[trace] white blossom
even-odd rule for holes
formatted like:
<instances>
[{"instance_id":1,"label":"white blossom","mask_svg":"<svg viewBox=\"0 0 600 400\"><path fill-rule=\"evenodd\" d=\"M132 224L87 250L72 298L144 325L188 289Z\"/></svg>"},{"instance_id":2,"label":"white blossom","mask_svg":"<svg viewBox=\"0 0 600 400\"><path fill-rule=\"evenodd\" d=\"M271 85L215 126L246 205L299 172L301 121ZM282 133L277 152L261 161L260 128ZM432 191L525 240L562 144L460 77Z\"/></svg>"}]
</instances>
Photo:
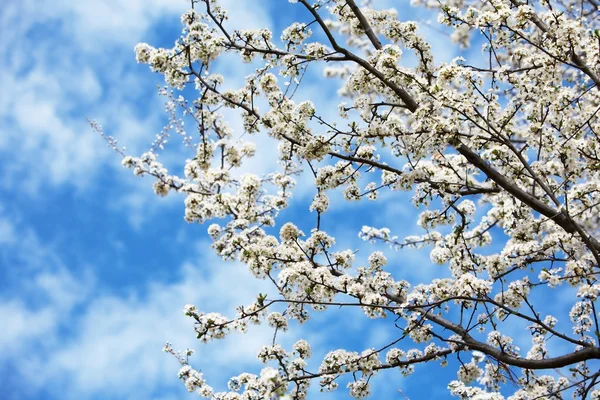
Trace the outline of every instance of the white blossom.
<instances>
[{"instance_id":1,"label":"white blossom","mask_svg":"<svg viewBox=\"0 0 600 400\"><path fill-rule=\"evenodd\" d=\"M187 223L211 223L207 231L217 256L246 265L252 276L272 285L272 291L257 294L252 303L235 309L232 317L186 305L183 312L192 320L197 339L207 342L247 331L250 324L264 324L277 334L259 350L258 359L267 365L256 375L244 371L229 381L229 391L215 392L187 362L191 352L164 348L182 364L179 376L188 390L210 399L305 399L313 379L325 391L336 390L342 380L352 398L369 397L374 375L396 368L406 377L419 372L418 364L456 365L456 380L443 383L451 395L464 399L514 399L580 396L587 382L596 382L590 367L598 353L598 294L600 178L599 108L600 104L600 28L595 1L431 0L411 0L411 4L433 9L446 41L465 48L476 42L481 46L449 61L434 53L418 22L407 20L403 10L384 9L375 1L295 1L280 5L297 19L277 33L267 29L230 29L226 10L216 0L194 1L194 9L182 13L182 34L172 47L158 48L140 42L134 56L164 78L168 124L141 157L127 156L110 136L102 135L123 157L122 165L138 176L151 177L156 195L183 194ZM365 334L365 349L314 349L305 338L286 349L279 334L310 321L315 312L352 307L362 311L365 318L381 319L382 337L393 337L385 346L369 349L371 336ZM192 153L175 176L158 159L174 131ZM250 63L252 72L237 86L220 71L224 61ZM313 74L318 69L337 84L337 100ZM315 371L308 360L312 354L325 354ZM348 240L359 222L360 247ZM429 260L407 253L426 248ZM515 327L526 328L528 340L515 333ZM568 363L568 354L578 354L581 360ZM589 387L589 397L600 398L598 390ZM311 201L301 190L313 186ZM419 211L404 211L411 203ZM393 256L380 246L398 251Z\"/></svg>"}]
</instances>

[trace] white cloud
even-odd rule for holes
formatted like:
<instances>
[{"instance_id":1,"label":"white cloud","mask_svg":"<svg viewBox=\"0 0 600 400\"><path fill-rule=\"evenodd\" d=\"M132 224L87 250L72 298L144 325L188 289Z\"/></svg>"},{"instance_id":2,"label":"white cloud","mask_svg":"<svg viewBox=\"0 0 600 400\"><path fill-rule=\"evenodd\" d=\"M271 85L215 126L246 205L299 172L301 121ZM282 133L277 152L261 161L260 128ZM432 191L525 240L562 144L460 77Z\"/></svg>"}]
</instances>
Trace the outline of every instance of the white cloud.
<instances>
[{"instance_id":1,"label":"white cloud","mask_svg":"<svg viewBox=\"0 0 600 400\"><path fill-rule=\"evenodd\" d=\"M231 374L239 373L244 365L253 362L261 344L268 342L271 332L265 327L252 329L242 339L239 335L213 345L203 346L195 340L191 320L182 314L183 304L192 303L207 311L219 311L234 316L236 306L252 302L260 291L267 291L260 282L250 278L240 265L224 263L211 256L202 257L202 264L208 267L201 272L190 264L184 264L178 271L179 279L172 284L151 283L125 297L120 297L106 293L90 284L93 280L81 281L64 270L38 273L29 289L47 300L41 305L32 305L18 298L0 300L0 319L12 322L0 335L0 359L13 361L23 378L39 388L60 390L61 398L84 398L96 395L138 398L165 386L176 386L177 364L171 357L161 352L163 344L169 340L177 348L196 347L199 356L193 358L195 365L206 370L206 375L219 380L223 386ZM20 355L26 348L29 354L27 359L21 359Z\"/></svg>"},{"instance_id":2,"label":"white cloud","mask_svg":"<svg viewBox=\"0 0 600 400\"><path fill-rule=\"evenodd\" d=\"M0 205L0 245L12 244L16 239L17 234L15 228L13 224L6 216L2 215L3 213L2 207Z\"/></svg>"},{"instance_id":3,"label":"white cloud","mask_svg":"<svg viewBox=\"0 0 600 400\"><path fill-rule=\"evenodd\" d=\"M124 44L134 45L153 23L162 18L166 19L179 14L187 8L185 1L162 0L114 0L96 1L92 0L76 1L63 0L54 3L50 15L54 17L69 21L67 31L72 34L82 48L91 52L103 52L106 45L115 44L120 45Z\"/></svg>"},{"instance_id":4,"label":"white cloud","mask_svg":"<svg viewBox=\"0 0 600 400\"><path fill-rule=\"evenodd\" d=\"M122 190L123 198L115 202L122 206L130 207L131 222L138 227L142 224L148 212L159 208L146 206L157 203L151 190L139 191L137 185L129 186L128 171L120 171L119 160L88 125L86 118L99 119L108 134L115 136L134 155L146 150L167 119L162 110L163 99L149 95L162 80L143 66L135 66L133 46L140 41L175 40L180 30L179 15L191 5L188 0L137 0L79 1L59 0L48 7L29 0L5 4L0 19L0 77L5 95L0 97L0 152L7 161L2 169L2 186L8 190L18 190L39 196L43 188L67 185L82 191L96 184L97 178L107 167L118 169L120 176L115 183L128 185ZM266 27L272 24L266 6L246 2L224 1L224 6L230 9L230 27ZM243 78L242 71L232 70L233 79Z\"/></svg>"},{"instance_id":5,"label":"white cloud","mask_svg":"<svg viewBox=\"0 0 600 400\"><path fill-rule=\"evenodd\" d=\"M195 304L203 312L217 311L233 317L237 306L254 302L257 293L271 293L271 284L253 278L244 266L237 263L225 263L208 251L209 243L196 241L194 259L173 270L174 278L169 284L156 281L143 283L125 294L118 295L97 283L93 273L88 269L81 275L73 265L64 265L62 257L49 245L41 243L35 232L7 217L8 223L24 235L23 241L15 241L4 249L28 256L19 261L19 268L29 279L13 283L11 290L0 295L0 320L11 322L8 328L0 330L0 362L15 366L11 377L18 380L19 389L25 381L33 398L39 389L63 399L107 398L134 399L184 392L183 386L177 380L177 361L160 350L166 341L170 341L176 349L195 348L197 352L192 359L192 364L203 372L216 389L224 389L228 378L245 371L259 370L261 366L256 359L258 348L272 340L272 329L252 326L246 335L235 334L224 340L204 346L196 340L191 320L183 315L182 308L187 303ZM292 325L292 331L277 338L287 348L300 337L308 334L316 353L329 350L328 341L339 332L327 330L332 317L340 317L333 308L327 315L322 314L306 326ZM361 324L371 321L354 309L339 327L350 328L355 332L361 332ZM368 345L386 339L373 331Z\"/></svg>"},{"instance_id":6,"label":"white cloud","mask_svg":"<svg viewBox=\"0 0 600 400\"><path fill-rule=\"evenodd\" d=\"M194 265L188 261L172 272L176 277L170 284L154 281L143 283L125 295L117 295L96 283L94 275L90 269L77 268L73 265L66 266L51 245L41 243L35 232L17 222L13 216L0 214L0 220L22 234L22 240L7 242L2 255L11 254L17 257L3 258L9 272L19 268L25 279L11 279L9 289L0 295L0 321L11 321L0 330L0 363L9 363L14 366L13 377L27 384L32 391L43 390L60 398L148 398L156 392L168 391L183 392L183 387L177 380L177 361L160 350L167 340L177 348L195 347L199 354L193 358L194 365L204 370L206 375L223 388L230 376L242 372L245 365L254 364L259 347L272 337L272 331L265 327L256 327L243 336L235 335L224 341L205 346L195 340L192 321L183 315L183 306L188 303L196 304L199 309L209 312L216 311L234 317L236 306L252 303L259 292L269 292L266 283L252 278L244 266L236 263L225 263L210 252L194 254ZM200 242L196 248L205 250L210 244Z\"/></svg>"},{"instance_id":7,"label":"white cloud","mask_svg":"<svg viewBox=\"0 0 600 400\"><path fill-rule=\"evenodd\" d=\"M37 310L31 310L19 299L13 299L0 302L0 319L3 321L11 321L5 324L0 335L0 351L3 359L19 356L19 353L24 350L30 340L39 338L46 332L51 331L55 329L56 315L51 309Z\"/></svg>"},{"instance_id":8,"label":"white cloud","mask_svg":"<svg viewBox=\"0 0 600 400\"><path fill-rule=\"evenodd\" d=\"M87 187L110 153L98 136L93 133L85 119L87 113L101 108L102 113L110 115L127 108L123 106L125 92L118 97L108 97L103 85L109 89L118 84L123 72L115 76L111 72L123 70L124 59L108 61L106 57L93 57L83 48L77 45L75 38L85 38L90 42L98 44L98 38L93 37L93 25L86 31L68 32L78 20L68 19L69 13L55 14L64 4L60 3L56 9L46 9L30 2L12 2L4 16L5 23L0 31L0 44L4 48L18 48L14 53L27 53L28 58L2 53L0 59L3 67L0 73L6 95L0 101L0 124L3 134L0 143L0 151L8 154L10 164L4 171L4 187L36 193L40 188L68 183L79 188ZM55 24L59 29L50 30L50 24ZM124 35L122 41L135 40ZM55 19L60 16L66 18L58 23ZM145 18L132 18L137 21ZM73 5L81 3L68 2Z\"/></svg>"}]
</instances>

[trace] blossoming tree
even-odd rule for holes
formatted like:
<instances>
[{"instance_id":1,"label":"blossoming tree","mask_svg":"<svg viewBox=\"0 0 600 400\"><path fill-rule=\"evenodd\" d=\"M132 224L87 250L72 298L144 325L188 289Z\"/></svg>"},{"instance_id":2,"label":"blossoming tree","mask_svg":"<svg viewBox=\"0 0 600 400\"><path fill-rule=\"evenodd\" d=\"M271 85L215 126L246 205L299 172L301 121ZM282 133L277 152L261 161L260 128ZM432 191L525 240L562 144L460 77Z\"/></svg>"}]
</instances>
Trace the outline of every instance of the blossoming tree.
<instances>
[{"instance_id":1,"label":"blossoming tree","mask_svg":"<svg viewBox=\"0 0 600 400\"><path fill-rule=\"evenodd\" d=\"M402 10L384 9L377 1L333 0L291 0L277 5L307 17L276 34L266 29L236 30L217 0L193 0L191 10L182 15L183 33L173 48L136 47L137 60L166 78L170 124L194 151L182 177L171 175L155 157L166 136L159 136L152 150L139 157L125 156L122 163L137 175L153 175L155 192L162 196L171 191L185 194L185 219L190 222L213 222L208 228L215 252L224 259L238 259L258 278L272 283L273 295L258 294L255 303L237 308L237 315L223 316L188 304L184 312L195 321L196 336L206 343L263 321L279 332L306 322L313 313L330 307L359 307L369 319L385 319L394 340L384 347L355 352L334 348L310 369L311 344L302 339L288 349L274 341L264 346L257 357L266 365L258 375L244 373L231 379L227 391L214 390L180 352L164 347L183 363L179 375L189 390L212 399L306 398L310 385L333 391L347 376L349 395L360 399L369 395L372 376L390 368L410 376L419 364L456 366L456 380L444 383L450 394L463 399L559 399L565 397L600 399L600 328L596 303L600 289L600 244L598 237L600 194L600 3L596 0L412 0L413 5L436 9L439 22L457 46L484 45L479 57L439 62L415 22L403 20ZM364 227L358 234L372 247L364 266L357 262L355 249L342 248L320 225L336 192L368 211L385 192L410 191L423 235L398 238L400 226ZM430 282L408 282L377 246L383 243L396 249L423 248L446 272ZM323 69L325 77L339 81L340 102L330 110L317 109L311 101L297 99L296 90L313 64ZM310 231L301 232L298 221L284 220L279 213L292 202L297 176L302 170L312 173L315 197L306 214L315 221ZM278 142L278 167L263 176L236 173L257 150L252 138L267 135ZM256 66L241 88L230 90L214 67L225 53L239 54L241 61ZM520 349L506 331L517 323L526 327L529 348ZM230 108L243 119L243 132L233 131L221 113ZM554 314L544 299L558 292L568 312ZM194 121L194 135L184 131L183 118Z\"/></svg>"}]
</instances>

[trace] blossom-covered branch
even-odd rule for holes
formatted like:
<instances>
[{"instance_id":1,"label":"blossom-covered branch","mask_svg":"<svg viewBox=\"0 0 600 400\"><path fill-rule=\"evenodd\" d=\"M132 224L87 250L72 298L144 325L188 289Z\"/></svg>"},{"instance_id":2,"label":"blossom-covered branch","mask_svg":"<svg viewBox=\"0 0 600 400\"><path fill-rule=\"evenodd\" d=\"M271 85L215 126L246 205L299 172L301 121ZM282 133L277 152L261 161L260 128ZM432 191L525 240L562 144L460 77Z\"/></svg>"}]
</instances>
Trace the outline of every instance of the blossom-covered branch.
<instances>
[{"instance_id":1,"label":"blossom-covered branch","mask_svg":"<svg viewBox=\"0 0 600 400\"><path fill-rule=\"evenodd\" d=\"M306 399L312 381L319 381L320 390L334 390L344 381L355 399L369 396L374 375L396 369L408 377L418 365L454 365L457 379L444 384L452 395L465 399L600 398L599 380L600 340L597 301L600 291L600 218L600 20L597 1L561 0L530 3L514 0L412 0L413 4L437 11L440 28L460 48L481 44L482 54L440 62L416 21L404 20L405 12L380 8L377 1L331 0L291 0L281 8L304 11L307 20L293 22L276 37L269 29L231 30L227 12L216 0L195 0L182 17L183 32L173 48L157 48L143 43L136 46L137 60L165 77L169 123L149 151L140 157L125 156L122 163L136 174L154 176L156 194L184 193L187 222L213 222L207 229L219 257L244 263L255 277L272 283L273 294L258 294L253 304L239 307L233 319L188 305L184 313L194 319L197 338L207 342L247 330L249 324L267 323L275 332L273 343L265 345L257 357L267 365L259 374L244 372L230 380L227 391L215 391L189 363L188 356L165 347L183 364L179 374L189 390L212 399ZM311 345L302 339L287 350L277 342L278 333L301 326L317 311L359 307L370 321L376 319L392 338L386 345L358 352L334 348L316 365L310 364ZM387 207L399 191L411 193L422 233L401 239L403 224L372 228L368 217ZM360 203L361 212L355 214L365 246L359 251L347 245L348 238L324 231L323 224L338 198ZM380 244L402 252L405 248L429 249L431 264L443 265L439 277L421 283L408 277ZM172 175L157 159L173 129L194 152L185 162L183 176ZM315 220L311 229L306 217L296 219L280 212L295 201L296 178L304 170L311 174L315 196L305 212ZM320 90L336 89L341 101L334 106L301 99L309 68L321 70L331 83L319 82ZM247 161L262 150L255 143L259 134L277 141L277 165L261 177L249 171ZM219 59L232 53L254 68L240 88L231 89L219 71ZM522 352L523 339L510 337L516 326L522 326L532 344ZM243 122L239 133L229 124L234 112ZM553 297L560 307L539 300ZM197 133L185 132L189 120ZM114 139L104 136L120 152Z\"/></svg>"}]
</instances>

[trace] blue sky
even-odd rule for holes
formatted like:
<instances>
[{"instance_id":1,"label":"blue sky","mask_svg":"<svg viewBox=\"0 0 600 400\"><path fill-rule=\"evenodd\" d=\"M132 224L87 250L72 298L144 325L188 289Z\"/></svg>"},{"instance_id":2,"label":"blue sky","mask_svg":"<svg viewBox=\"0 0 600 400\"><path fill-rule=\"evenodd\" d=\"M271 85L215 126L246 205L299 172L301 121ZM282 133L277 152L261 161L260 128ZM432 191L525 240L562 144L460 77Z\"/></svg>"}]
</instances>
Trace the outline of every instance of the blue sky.
<instances>
[{"instance_id":1,"label":"blue sky","mask_svg":"<svg viewBox=\"0 0 600 400\"><path fill-rule=\"evenodd\" d=\"M178 364L160 350L167 340L177 349L196 348L192 364L202 370L216 389L224 389L228 378L241 372L262 368L254 358L259 347L270 340L272 333L264 326L207 347L195 342L191 322L181 313L185 303L193 303L203 310L233 314L236 306L253 302L257 293L267 291L265 283L251 279L242 265L220 261L211 252L205 226L186 224L183 219L183 197L158 198L152 194L151 179L134 177L120 166L120 159L89 126L85 118L96 119L135 156L147 149L167 119L155 88L163 82L145 66L136 65L133 48L140 41L163 47L175 41L180 30L179 15L189 7L186 0L124 0L86 1L58 0L51 4L29 0L8 0L0 10L0 295L0 384L2 399L179 399L189 396L176 376ZM374 324L359 312L333 310L316 316L307 326L295 326L281 341L288 346L302 336L314 343L315 360L329 350L344 347L358 351L385 343L395 333L392 320ZM286 1L226 1L224 5L233 5L231 26L280 28L295 17ZM411 399L447 397L446 392L422 394L432 376L428 373L403 379L397 370L378 377L376 398L405 398L396 391L401 388ZM387 202L383 212L363 215L375 226L398 220L396 234L416 234L416 213L404 195ZM348 247L365 247L356 235L366 220L353 219L357 205L335 207L323 223ZM412 252L396 255L387 253L413 279L427 279L439 273L441 267L431 266L427 254ZM309 182L302 180L298 195L285 217L293 220L303 216L311 192ZM181 168L188 155L177 143L161 156L168 165ZM443 38L433 43L437 59L448 60L453 56ZM312 97L323 92L322 82L308 82L299 96ZM233 82L241 82L247 71L222 65L224 74ZM436 375L441 390L454 376L449 368ZM251 166L264 171L272 161L259 157ZM402 19L415 15L405 0ZM314 398L335 398L331 395L314 393ZM337 397L347 398L347 390L339 389ZM335 115L336 107L324 114Z\"/></svg>"}]
</instances>

